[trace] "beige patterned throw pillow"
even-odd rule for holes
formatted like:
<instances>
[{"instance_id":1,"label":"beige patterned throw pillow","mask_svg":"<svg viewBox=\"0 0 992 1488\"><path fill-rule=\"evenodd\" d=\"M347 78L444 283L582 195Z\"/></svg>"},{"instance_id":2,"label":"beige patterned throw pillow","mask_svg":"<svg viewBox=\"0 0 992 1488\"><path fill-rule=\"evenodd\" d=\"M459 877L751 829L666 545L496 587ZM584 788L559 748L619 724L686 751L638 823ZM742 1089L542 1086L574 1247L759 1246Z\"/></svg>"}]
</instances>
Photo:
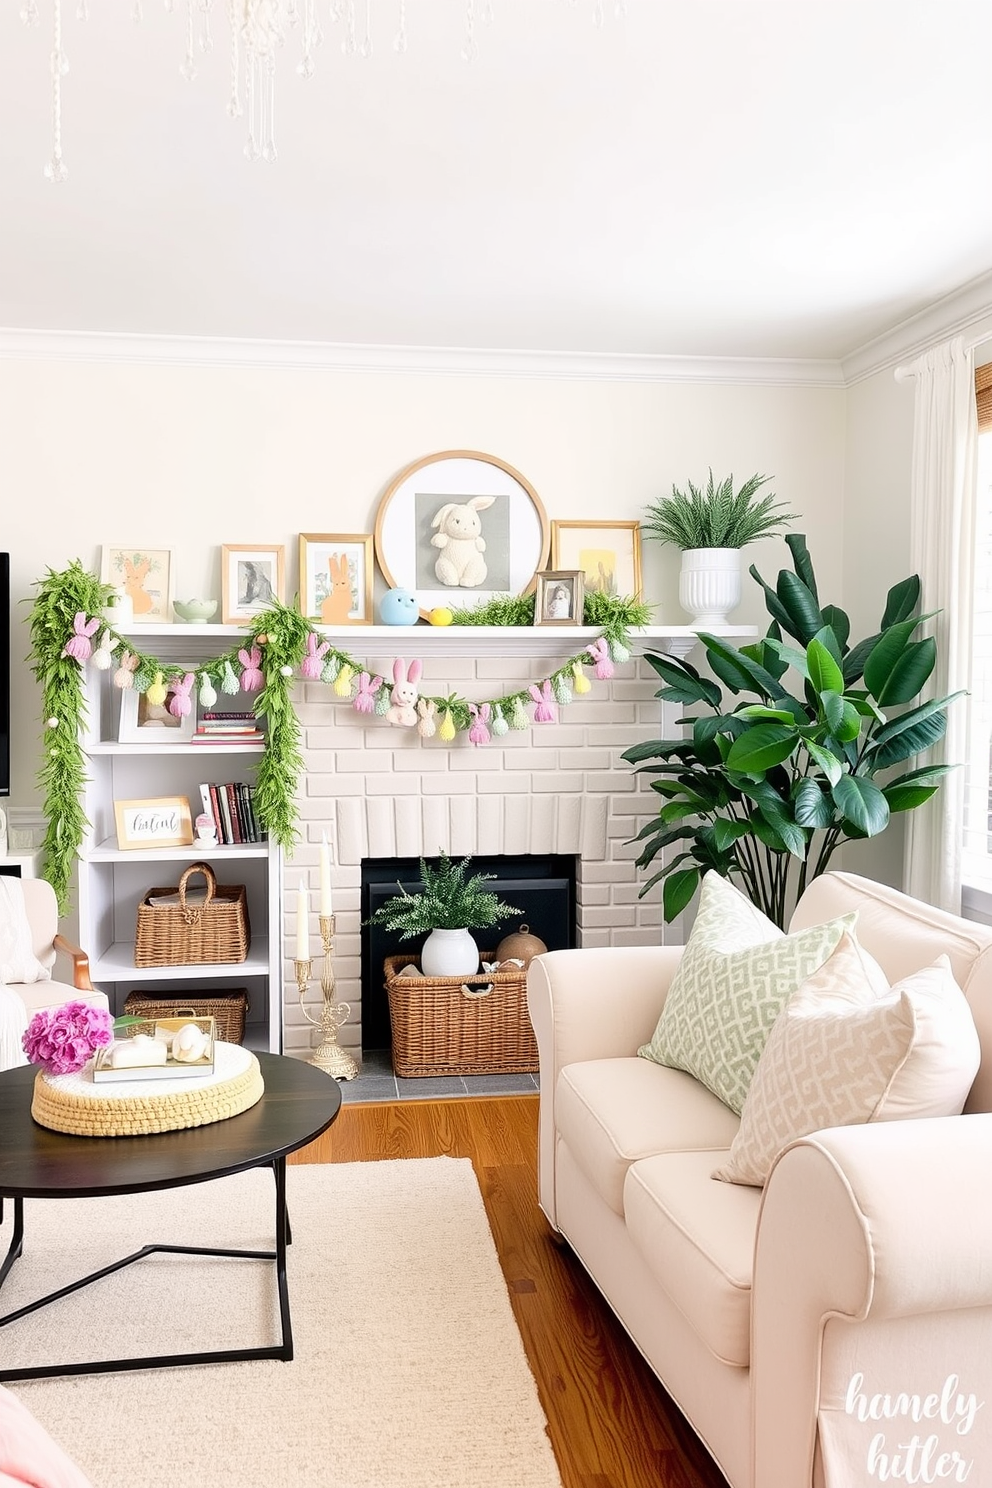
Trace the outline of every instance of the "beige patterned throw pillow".
<instances>
[{"instance_id":1,"label":"beige patterned throw pillow","mask_svg":"<svg viewBox=\"0 0 992 1488\"><path fill-rule=\"evenodd\" d=\"M704 877L696 918L651 1042L638 1050L639 1054L663 1065L688 1071L739 1115L773 1023L794 992L833 952L845 930L854 930L855 913L787 936L721 875L711 872Z\"/></svg>"},{"instance_id":2,"label":"beige patterned throw pillow","mask_svg":"<svg viewBox=\"0 0 992 1488\"><path fill-rule=\"evenodd\" d=\"M882 970L850 934L845 934L832 957L796 992L772 1030L754 1076L728 1161L712 1175L727 1182L763 1186L777 1154L791 1141L823 1128L882 1120L956 1114L962 1109L980 1060L979 1040L967 1001L952 977L947 956L890 989Z\"/></svg>"}]
</instances>

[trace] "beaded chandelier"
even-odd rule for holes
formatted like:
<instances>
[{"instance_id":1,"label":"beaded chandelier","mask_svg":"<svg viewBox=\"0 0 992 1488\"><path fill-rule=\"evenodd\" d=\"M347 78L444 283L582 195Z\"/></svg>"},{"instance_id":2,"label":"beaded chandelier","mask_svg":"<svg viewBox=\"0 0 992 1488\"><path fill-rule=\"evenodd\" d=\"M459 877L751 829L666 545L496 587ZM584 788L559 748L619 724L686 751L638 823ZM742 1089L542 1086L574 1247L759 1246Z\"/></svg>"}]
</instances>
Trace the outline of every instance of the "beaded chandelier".
<instances>
[{"instance_id":1,"label":"beaded chandelier","mask_svg":"<svg viewBox=\"0 0 992 1488\"><path fill-rule=\"evenodd\" d=\"M274 126L276 53L285 43L289 30L299 31L300 53L295 72L306 81L316 70L315 55L325 39L316 0L217 0L217 8L225 9L229 37L229 88L227 111L230 118L247 118L246 159L274 163L277 157ZM68 173L63 157L61 119L62 81L70 68L63 45L62 0L50 0L53 42L51 56L53 149L43 174L54 183L64 181ZM185 54L178 71L190 83L197 77L197 56L213 50L212 19L216 0L164 0L166 12L180 11L184 24ZM325 0L324 11L342 30L341 49L345 55L369 58L373 55L372 24L373 0ZM477 56L476 24L493 22L493 0L464 0L464 38L459 55L467 63ZM398 54L407 52L407 0L392 0L397 18L392 47ZM36 26L41 22L39 0L21 0L20 18L25 25ZM592 0L592 17L597 27L604 24L607 0ZM76 18L86 21L89 11L89 0L75 0ZM140 23L143 17L143 0L131 0L131 19ZM618 18L626 13L626 0L608 0Z\"/></svg>"}]
</instances>

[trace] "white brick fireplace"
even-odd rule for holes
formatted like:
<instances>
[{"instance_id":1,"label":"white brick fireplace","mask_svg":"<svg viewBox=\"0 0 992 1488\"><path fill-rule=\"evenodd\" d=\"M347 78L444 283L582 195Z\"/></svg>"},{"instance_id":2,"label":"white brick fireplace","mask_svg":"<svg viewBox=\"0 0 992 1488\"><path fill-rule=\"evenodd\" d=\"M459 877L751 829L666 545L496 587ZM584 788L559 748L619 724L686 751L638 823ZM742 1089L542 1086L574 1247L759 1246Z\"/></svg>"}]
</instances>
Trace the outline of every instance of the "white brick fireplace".
<instances>
[{"instance_id":1,"label":"white brick fireplace","mask_svg":"<svg viewBox=\"0 0 992 1488\"><path fill-rule=\"evenodd\" d=\"M577 933L580 946L659 944L665 937L658 887L639 901L643 876L633 865L639 849L628 840L658 811L658 795L619 755L637 741L673 732L680 709L671 709L662 728L662 706L654 696L661 681L642 657L635 656L606 681L593 681L592 691L558 711L559 722L537 724L476 747L461 733L450 745L362 713L321 683L303 683L299 701L306 770L300 789L300 845L286 869L285 945L295 944L295 892L300 872L306 873L316 908L318 849L323 831L330 841L336 930L335 965L338 997L351 1004L351 1018L340 1033L341 1044L356 1053L361 1049L360 876L362 858L481 854L574 854L577 858ZM593 637L589 632L553 629L444 631L379 627L333 634L333 642L388 679L395 655L424 658L423 694L482 700L542 679ZM285 1052L305 1056L317 1037L301 1015L291 961L285 961ZM689 649L691 631L646 631L637 649ZM320 989L311 987L312 1012Z\"/></svg>"}]
</instances>

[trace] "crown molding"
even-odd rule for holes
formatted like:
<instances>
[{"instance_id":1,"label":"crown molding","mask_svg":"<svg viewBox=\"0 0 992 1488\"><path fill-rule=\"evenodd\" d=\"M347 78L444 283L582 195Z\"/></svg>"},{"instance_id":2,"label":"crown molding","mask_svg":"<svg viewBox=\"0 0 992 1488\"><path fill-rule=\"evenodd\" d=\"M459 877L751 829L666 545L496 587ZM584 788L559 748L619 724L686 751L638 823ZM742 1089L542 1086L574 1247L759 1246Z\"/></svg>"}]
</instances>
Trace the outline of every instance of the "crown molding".
<instances>
[{"instance_id":1,"label":"crown molding","mask_svg":"<svg viewBox=\"0 0 992 1488\"><path fill-rule=\"evenodd\" d=\"M929 305L922 311L902 322L848 355L840 362L845 383L848 387L878 372L912 360L935 344L956 335L963 335L975 345L992 335L992 272L981 276Z\"/></svg>"},{"instance_id":2,"label":"crown molding","mask_svg":"<svg viewBox=\"0 0 992 1488\"><path fill-rule=\"evenodd\" d=\"M825 359L670 356L347 344L0 329L0 360L33 360L318 371L640 382L691 382L759 385L844 387L840 362Z\"/></svg>"}]
</instances>

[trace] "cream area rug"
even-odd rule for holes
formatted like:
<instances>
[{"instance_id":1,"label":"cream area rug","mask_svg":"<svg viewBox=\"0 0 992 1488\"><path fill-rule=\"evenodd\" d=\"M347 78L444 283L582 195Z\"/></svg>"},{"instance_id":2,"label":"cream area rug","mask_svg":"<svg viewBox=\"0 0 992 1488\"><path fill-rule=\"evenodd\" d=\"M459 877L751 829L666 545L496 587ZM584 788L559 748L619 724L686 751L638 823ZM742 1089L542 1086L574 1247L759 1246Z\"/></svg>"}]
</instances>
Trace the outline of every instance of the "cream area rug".
<instances>
[{"instance_id":1,"label":"cream area rug","mask_svg":"<svg viewBox=\"0 0 992 1488\"><path fill-rule=\"evenodd\" d=\"M293 1362L257 1361L17 1382L9 1385L100 1488L450 1488L561 1488L544 1417L513 1316L474 1172L468 1159L433 1159L288 1167L287 1180L292 1236L288 1262L295 1354ZM0 1354L5 1366L267 1344L278 1341L278 1315L272 1262L155 1255L0 1330ZM0 1315L152 1242L270 1250L273 1245L273 1176L267 1169L155 1194L65 1201L25 1201L25 1246L0 1294ZM0 1234L5 1254L13 1213L9 1200Z\"/></svg>"}]
</instances>

